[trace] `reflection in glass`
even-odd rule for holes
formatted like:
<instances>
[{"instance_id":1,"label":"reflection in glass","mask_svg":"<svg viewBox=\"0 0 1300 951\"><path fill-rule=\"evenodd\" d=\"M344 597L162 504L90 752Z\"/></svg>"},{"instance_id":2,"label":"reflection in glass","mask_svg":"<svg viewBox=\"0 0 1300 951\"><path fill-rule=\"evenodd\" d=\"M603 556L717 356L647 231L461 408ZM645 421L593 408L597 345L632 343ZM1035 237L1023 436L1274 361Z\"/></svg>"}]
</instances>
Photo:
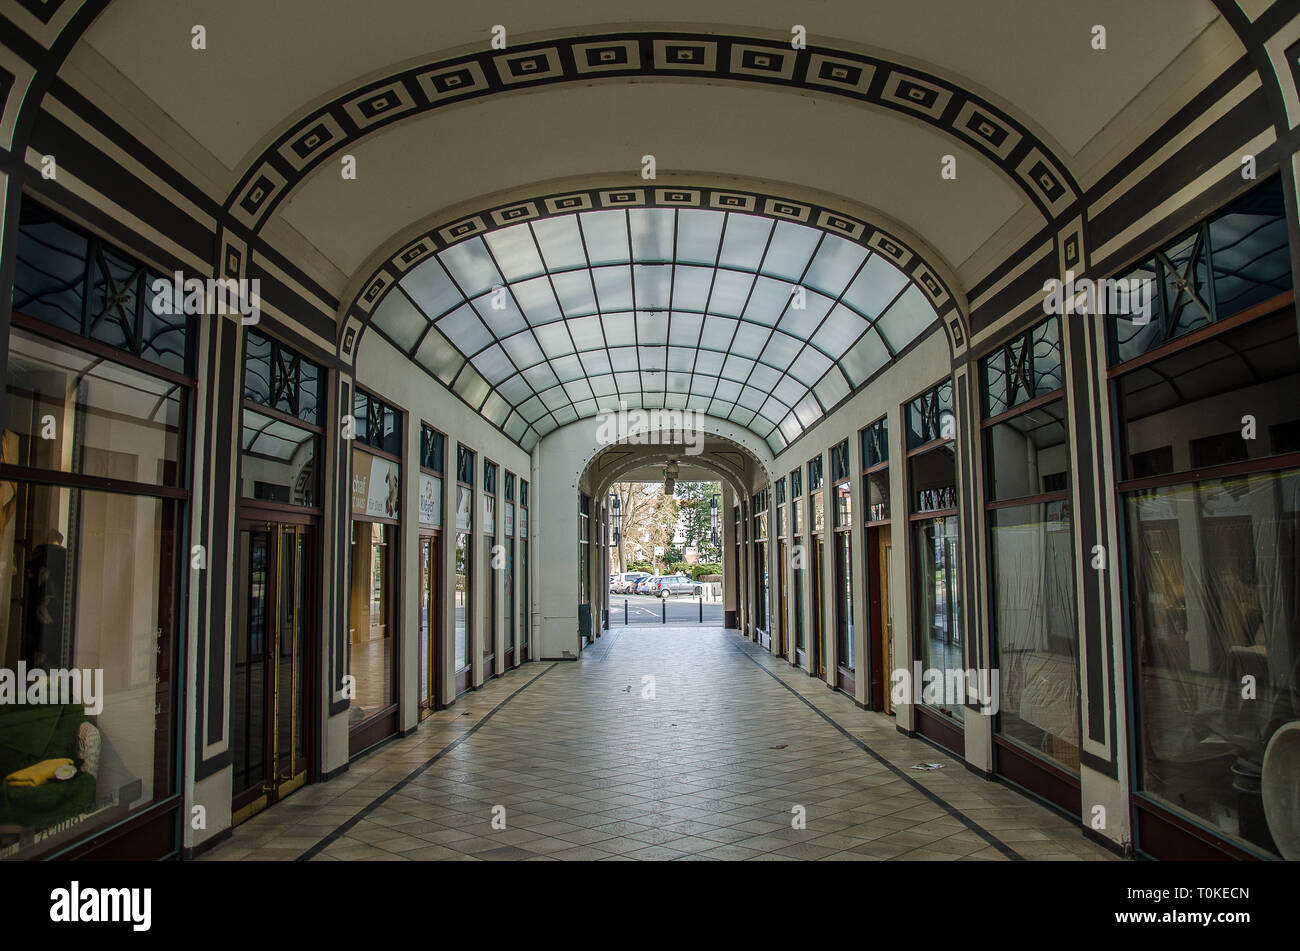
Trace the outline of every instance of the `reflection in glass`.
<instances>
[{"instance_id":1,"label":"reflection in glass","mask_svg":"<svg viewBox=\"0 0 1300 951\"><path fill-rule=\"evenodd\" d=\"M1129 538L1130 611L1136 659L1141 791L1219 831L1273 855L1278 852L1261 805L1263 752L1276 729L1300 718L1300 624L1296 597L1300 579L1300 471L1295 469L1129 493L1125 498ZM1254 684L1254 696L1243 698L1243 683Z\"/></svg>"},{"instance_id":2,"label":"reflection in glass","mask_svg":"<svg viewBox=\"0 0 1300 951\"><path fill-rule=\"evenodd\" d=\"M918 658L925 669L964 670L960 621L960 570L957 517L949 516L914 523L914 576ZM963 718L963 706L959 703L938 706L943 712L959 720Z\"/></svg>"},{"instance_id":3,"label":"reflection in glass","mask_svg":"<svg viewBox=\"0 0 1300 951\"><path fill-rule=\"evenodd\" d=\"M355 695L351 702L350 721L353 725L380 712L395 702L396 629L390 615L391 609L396 526L355 520L352 524L350 608L350 673L355 679Z\"/></svg>"}]
</instances>

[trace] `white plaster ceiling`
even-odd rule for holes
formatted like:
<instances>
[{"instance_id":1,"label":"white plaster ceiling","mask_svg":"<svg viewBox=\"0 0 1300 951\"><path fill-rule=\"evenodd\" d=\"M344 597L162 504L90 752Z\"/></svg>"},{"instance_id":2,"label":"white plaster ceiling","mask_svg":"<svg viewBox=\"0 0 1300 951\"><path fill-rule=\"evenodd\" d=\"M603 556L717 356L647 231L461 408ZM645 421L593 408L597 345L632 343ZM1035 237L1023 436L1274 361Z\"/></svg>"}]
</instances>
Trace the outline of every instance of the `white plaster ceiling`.
<instances>
[{"instance_id":1,"label":"white plaster ceiling","mask_svg":"<svg viewBox=\"0 0 1300 951\"><path fill-rule=\"evenodd\" d=\"M381 0L359 4L348 0L224 0L219 5L199 0L113 0L89 30L85 39L232 170L239 167L256 145L330 91L414 58L433 59L442 51L486 47L493 24L505 25L511 39L639 27L649 18L672 29L788 37L795 21L807 27L810 43L876 51L918 63L989 93L1041 128L1073 155L1218 16L1209 0L1033 0L979 0L823 0L797 5L769 0L659 0L651 6L630 0L456 0ZM1108 27L1108 50L1091 49L1091 28L1098 24ZM191 27L204 25L209 46L202 52L190 48Z\"/></svg>"},{"instance_id":2,"label":"white plaster ceiling","mask_svg":"<svg viewBox=\"0 0 1300 951\"><path fill-rule=\"evenodd\" d=\"M357 160L357 180L343 180L338 162L326 162L297 189L282 210L286 219L347 274L400 229L467 198L558 178L624 172L627 185L640 184L641 156L653 153L660 173L705 173L775 183L796 182L876 208L913 229L950 262L960 263L1024 204L1023 195L985 159L925 125L838 100L772 93L758 98L747 88L686 83L604 84L589 86L559 86L519 96L498 96L390 126L351 149ZM954 182L940 179L940 157L950 153L958 155L958 177Z\"/></svg>"}]
</instances>

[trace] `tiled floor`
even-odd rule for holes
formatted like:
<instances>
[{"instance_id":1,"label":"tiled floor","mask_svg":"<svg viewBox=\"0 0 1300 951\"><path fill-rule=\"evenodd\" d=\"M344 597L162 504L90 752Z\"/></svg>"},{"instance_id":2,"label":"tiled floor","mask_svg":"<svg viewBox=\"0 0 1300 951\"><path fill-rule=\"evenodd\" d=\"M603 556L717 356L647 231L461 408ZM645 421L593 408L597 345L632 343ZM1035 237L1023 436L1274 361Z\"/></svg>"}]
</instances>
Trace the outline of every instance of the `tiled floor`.
<instances>
[{"instance_id":1,"label":"tiled floor","mask_svg":"<svg viewBox=\"0 0 1300 951\"><path fill-rule=\"evenodd\" d=\"M900 735L890 718L866 711L741 637L719 629L631 627L607 633L575 663L534 663L513 671L426 720L416 733L355 762L344 775L300 792L236 828L232 838L203 857L210 859L410 860L679 859L827 860L1112 859L1114 855L1084 839L1076 825L998 783L984 781L929 745ZM941 771L911 771L918 762L943 763ZM799 806L807 827L794 828Z\"/></svg>"}]
</instances>

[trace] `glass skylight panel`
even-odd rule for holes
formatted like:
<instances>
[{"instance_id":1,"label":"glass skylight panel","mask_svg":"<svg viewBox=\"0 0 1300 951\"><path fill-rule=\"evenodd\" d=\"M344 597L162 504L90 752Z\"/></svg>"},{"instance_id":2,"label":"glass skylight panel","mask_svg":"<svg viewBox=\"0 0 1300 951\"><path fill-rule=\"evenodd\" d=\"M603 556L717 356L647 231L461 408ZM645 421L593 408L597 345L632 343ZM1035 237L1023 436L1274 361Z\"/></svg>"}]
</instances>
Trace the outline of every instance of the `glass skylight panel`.
<instances>
[{"instance_id":1,"label":"glass skylight panel","mask_svg":"<svg viewBox=\"0 0 1300 951\"><path fill-rule=\"evenodd\" d=\"M490 331L481 322L470 306L466 303L438 321L437 327L463 354L472 355L495 340Z\"/></svg>"},{"instance_id":2,"label":"glass skylight panel","mask_svg":"<svg viewBox=\"0 0 1300 951\"><path fill-rule=\"evenodd\" d=\"M541 392L558 384L558 380L548 364L543 363L522 371L524 377L534 390Z\"/></svg>"},{"instance_id":3,"label":"glass skylight panel","mask_svg":"<svg viewBox=\"0 0 1300 951\"><path fill-rule=\"evenodd\" d=\"M674 269L672 293L672 309L703 313L706 309L715 271L711 268L678 265Z\"/></svg>"},{"instance_id":4,"label":"glass skylight panel","mask_svg":"<svg viewBox=\"0 0 1300 951\"><path fill-rule=\"evenodd\" d=\"M636 318L638 344L642 347L666 345L668 337L668 316L665 312L649 313L638 311Z\"/></svg>"},{"instance_id":5,"label":"glass skylight panel","mask_svg":"<svg viewBox=\"0 0 1300 951\"><path fill-rule=\"evenodd\" d=\"M527 224L519 224L486 233L484 239L496 262L498 269L507 281L511 282L537 276L546 270L533 239L532 232Z\"/></svg>"},{"instance_id":6,"label":"glass skylight panel","mask_svg":"<svg viewBox=\"0 0 1300 951\"><path fill-rule=\"evenodd\" d=\"M601 322L599 316L588 316L565 321L576 349L580 352L603 348L605 344L605 337L602 331Z\"/></svg>"},{"instance_id":7,"label":"glass skylight panel","mask_svg":"<svg viewBox=\"0 0 1300 951\"><path fill-rule=\"evenodd\" d=\"M480 407L490 391L490 385L472 367L468 366L462 368L452 388L470 405L476 409Z\"/></svg>"},{"instance_id":8,"label":"glass skylight panel","mask_svg":"<svg viewBox=\"0 0 1300 951\"><path fill-rule=\"evenodd\" d=\"M635 370L627 372L615 372L615 379L619 393L629 400L629 406L635 395L641 393L641 373ZM618 360L613 361L616 368L618 367Z\"/></svg>"},{"instance_id":9,"label":"glass skylight panel","mask_svg":"<svg viewBox=\"0 0 1300 951\"><path fill-rule=\"evenodd\" d=\"M855 387L860 385L889 361L889 353L877 333L873 328L841 358L840 363L850 381Z\"/></svg>"},{"instance_id":10,"label":"glass skylight panel","mask_svg":"<svg viewBox=\"0 0 1300 951\"><path fill-rule=\"evenodd\" d=\"M504 430L509 437L517 441L521 439L526 429L526 422L516 413L512 413L507 420L504 426Z\"/></svg>"},{"instance_id":11,"label":"glass skylight panel","mask_svg":"<svg viewBox=\"0 0 1300 951\"><path fill-rule=\"evenodd\" d=\"M668 366L669 370L683 371L689 374L693 370L695 363L695 352L693 348L670 346L668 350Z\"/></svg>"},{"instance_id":12,"label":"glass skylight panel","mask_svg":"<svg viewBox=\"0 0 1300 951\"><path fill-rule=\"evenodd\" d=\"M784 419L783 419L779 427L779 431L788 444L801 434L803 428L792 413Z\"/></svg>"},{"instance_id":13,"label":"glass skylight panel","mask_svg":"<svg viewBox=\"0 0 1300 951\"><path fill-rule=\"evenodd\" d=\"M588 399L576 403L574 407L578 418L584 418L595 414L598 410L598 402L594 399Z\"/></svg>"},{"instance_id":14,"label":"glass skylight panel","mask_svg":"<svg viewBox=\"0 0 1300 951\"><path fill-rule=\"evenodd\" d=\"M580 378L564 384L564 388L571 401L576 402L593 399L594 395L592 390L585 378Z\"/></svg>"},{"instance_id":15,"label":"glass skylight panel","mask_svg":"<svg viewBox=\"0 0 1300 951\"><path fill-rule=\"evenodd\" d=\"M554 419L549 416L543 416L533 423L533 430L539 439L559 427ZM537 440L533 438L532 443L535 444ZM530 448L525 445L525 449Z\"/></svg>"},{"instance_id":16,"label":"glass skylight panel","mask_svg":"<svg viewBox=\"0 0 1300 951\"><path fill-rule=\"evenodd\" d=\"M553 415L556 421L560 426L577 420L577 411L571 404L555 409Z\"/></svg>"},{"instance_id":17,"label":"glass skylight panel","mask_svg":"<svg viewBox=\"0 0 1300 951\"><path fill-rule=\"evenodd\" d=\"M743 385L738 381L726 379L720 379L714 393L715 399L724 400L733 404L739 395Z\"/></svg>"},{"instance_id":18,"label":"glass skylight panel","mask_svg":"<svg viewBox=\"0 0 1300 951\"><path fill-rule=\"evenodd\" d=\"M561 317L560 309L551 288L551 284L547 277L543 276L512 285L510 289L529 322L535 325L551 322Z\"/></svg>"},{"instance_id":19,"label":"glass skylight panel","mask_svg":"<svg viewBox=\"0 0 1300 951\"><path fill-rule=\"evenodd\" d=\"M429 322L427 318L406 296L400 289L395 288L385 296L372 315L372 323L385 334L405 352L409 352L416 344Z\"/></svg>"},{"instance_id":20,"label":"glass skylight panel","mask_svg":"<svg viewBox=\"0 0 1300 951\"><path fill-rule=\"evenodd\" d=\"M508 291L497 297L495 291L481 296L473 301L476 313L498 339L503 338L526 328L527 322L521 313L514 297Z\"/></svg>"},{"instance_id":21,"label":"glass skylight panel","mask_svg":"<svg viewBox=\"0 0 1300 951\"><path fill-rule=\"evenodd\" d=\"M608 346L612 347L623 346L632 346L636 345L636 339L634 315L629 312L605 314L602 321L604 333Z\"/></svg>"},{"instance_id":22,"label":"glass skylight panel","mask_svg":"<svg viewBox=\"0 0 1300 951\"><path fill-rule=\"evenodd\" d=\"M520 445L524 452L530 452L536 446L540 439L540 434L534 429L528 429L520 440Z\"/></svg>"},{"instance_id":23,"label":"glass skylight panel","mask_svg":"<svg viewBox=\"0 0 1300 951\"><path fill-rule=\"evenodd\" d=\"M670 372L667 374L666 383L668 393L678 393L685 392L689 389L691 373L687 372Z\"/></svg>"},{"instance_id":24,"label":"glass skylight panel","mask_svg":"<svg viewBox=\"0 0 1300 951\"><path fill-rule=\"evenodd\" d=\"M639 348L639 364L643 372L647 370L656 370L661 371L666 370L667 355L665 349L658 347L652 348ZM662 379L658 382L662 388Z\"/></svg>"},{"instance_id":25,"label":"glass skylight panel","mask_svg":"<svg viewBox=\"0 0 1300 951\"><path fill-rule=\"evenodd\" d=\"M501 397L494 393L490 393L479 411L494 425L500 426L510 412L510 408Z\"/></svg>"},{"instance_id":26,"label":"glass skylight panel","mask_svg":"<svg viewBox=\"0 0 1300 951\"><path fill-rule=\"evenodd\" d=\"M742 321L730 348L732 354L737 354L752 359L757 359L764 349L770 332L767 328Z\"/></svg>"},{"instance_id":27,"label":"glass skylight panel","mask_svg":"<svg viewBox=\"0 0 1300 951\"><path fill-rule=\"evenodd\" d=\"M764 362L780 370L786 370L802 348L803 342L779 330L772 334L771 338L767 342L761 357Z\"/></svg>"},{"instance_id":28,"label":"glass skylight panel","mask_svg":"<svg viewBox=\"0 0 1300 951\"><path fill-rule=\"evenodd\" d=\"M592 265L628 263L630 259L630 251L626 212L621 209L595 212L584 212L579 215L588 256Z\"/></svg>"},{"instance_id":29,"label":"glass skylight panel","mask_svg":"<svg viewBox=\"0 0 1300 951\"><path fill-rule=\"evenodd\" d=\"M604 313L630 310L633 306L633 297L630 267L626 266L599 267L591 271L600 309Z\"/></svg>"},{"instance_id":30,"label":"glass skylight panel","mask_svg":"<svg viewBox=\"0 0 1300 951\"><path fill-rule=\"evenodd\" d=\"M725 358L725 353L701 349L696 353L695 373L717 376L721 371Z\"/></svg>"},{"instance_id":31,"label":"glass skylight panel","mask_svg":"<svg viewBox=\"0 0 1300 951\"><path fill-rule=\"evenodd\" d=\"M715 399L711 401L707 412L711 415L724 419L728 418L735 408L735 404L721 399Z\"/></svg>"},{"instance_id":32,"label":"glass skylight panel","mask_svg":"<svg viewBox=\"0 0 1300 951\"><path fill-rule=\"evenodd\" d=\"M664 402L666 407L672 409L684 409L687 405L687 399L684 394L667 391Z\"/></svg>"},{"instance_id":33,"label":"glass skylight panel","mask_svg":"<svg viewBox=\"0 0 1300 951\"><path fill-rule=\"evenodd\" d=\"M516 374L502 381L498 386L498 391L506 401L512 404L517 404L530 397L533 392L531 388L521 375Z\"/></svg>"},{"instance_id":34,"label":"glass skylight panel","mask_svg":"<svg viewBox=\"0 0 1300 951\"><path fill-rule=\"evenodd\" d=\"M761 266L762 273L796 282L800 280L817 247L823 231L786 221L776 223L768 249Z\"/></svg>"},{"instance_id":35,"label":"glass skylight panel","mask_svg":"<svg viewBox=\"0 0 1300 951\"><path fill-rule=\"evenodd\" d=\"M792 406L804 397L807 391L807 387L791 376L785 376L777 386L773 389L772 394L788 406Z\"/></svg>"},{"instance_id":36,"label":"glass skylight panel","mask_svg":"<svg viewBox=\"0 0 1300 951\"><path fill-rule=\"evenodd\" d=\"M700 343L701 347L713 350L725 351L729 348L739 321L734 319L715 316L710 315L704 319Z\"/></svg>"},{"instance_id":37,"label":"glass skylight panel","mask_svg":"<svg viewBox=\"0 0 1300 951\"><path fill-rule=\"evenodd\" d=\"M433 318L438 318L464 300L460 290L448 275L436 256L432 256L409 271L400 282L402 287L425 313Z\"/></svg>"},{"instance_id":38,"label":"glass skylight panel","mask_svg":"<svg viewBox=\"0 0 1300 951\"><path fill-rule=\"evenodd\" d=\"M760 363L755 365L749 381L751 385L755 386L767 393L777 384L782 376L781 372L769 366Z\"/></svg>"},{"instance_id":39,"label":"glass skylight panel","mask_svg":"<svg viewBox=\"0 0 1300 951\"><path fill-rule=\"evenodd\" d=\"M805 288L803 296L803 309L792 306L786 308L778 325L783 331L807 341L834 304L832 300L814 291Z\"/></svg>"},{"instance_id":40,"label":"glass skylight panel","mask_svg":"<svg viewBox=\"0 0 1300 951\"><path fill-rule=\"evenodd\" d=\"M754 283L752 292L744 311L744 316L746 320L771 327L776 325L786 307L792 303L794 284L760 276Z\"/></svg>"},{"instance_id":41,"label":"glass skylight panel","mask_svg":"<svg viewBox=\"0 0 1300 951\"><path fill-rule=\"evenodd\" d=\"M831 360L822 354L810 348L805 348L790 367L790 374L801 382L810 387L816 383L831 365Z\"/></svg>"},{"instance_id":42,"label":"glass skylight panel","mask_svg":"<svg viewBox=\"0 0 1300 951\"><path fill-rule=\"evenodd\" d=\"M844 294L843 300L868 319L875 320L884 308L897 296L907 282L907 277L880 255L873 255L866 263Z\"/></svg>"},{"instance_id":43,"label":"glass skylight panel","mask_svg":"<svg viewBox=\"0 0 1300 951\"><path fill-rule=\"evenodd\" d=\"M597 313L598 309L590 272L584 268L582 270L552 275L551 281L561 307L566 317L578 317Z\"/></svg>"},{"instance_id":44,"label":"glass skylight panel","mask_svg":"<svg viewBox=\"0 0 1300 951\"><path fill-rule=\"evenodd\" d=\"M534 332L547 359L552 361L561 356L575 352L566 325L562 322L558 322L534 328Z\"/></svg>"},{"instance_id":45,"label":"glass skylight panel","mask_svg":"<svg viewBox=\"0 0 1300 951\"><path fill-rule=\"evenodd\" d=\"M515 374L516 370L503 350L499 345L490 347L473 357L471 362L481 375L495 386Z\"/></svg>"},{"instance_id":46,"label":"glass skylight panel","mask_svg":"<svg viewBox=\"0 0 1300 951\"><path fill-rule=\"evenodd\" d=\"M805 287L812 288L833 298L838 298L845 290L868 255L868 251L859 245L834 235L827 235L822 241L802 282Z\"/></svg>"},{"instance_id":47,"label":"glass skylight panel","mask_svg":"<svg viewBox=\"0 0 1300 951\"><path fill-rule=\"evenodd\" d=\"M665 265L634 265L633 270L635 286L636 303L638 310L665 310L669 309L672 286L672 267Z\"/></svg>"},{"instance_id":48,"label":"glass skylight panel","mask_svg":"<svg viewBox=\"0 0 1300 951\"><path fill-rule=\"evenodd\" d=\"M436 327L429 330L415 355L415 360L444 384L449 384L464 362L464 358Z\"/></svg>"},{"instance_id":49,"label":"glass skylight panel","mask_svg":"<svg viewBox=\"0 0 1300 951\"><path fill-rule=\"evenodd\" d=\"M728 417L742 427L748 427L756 414L752 409L736 407Z\"/></svg>"},{"instance_id":50,"label":"glass skylight panel","mask_svg":"<svg viewBox=\"0 0 1300 951\"><path fill-rule=\"evenodd\" d=\"M614 378L611 372L605 374L589 377L589 383L594 393L597 397L610 396L616 393L616 388ZM606 364L608 367L608 361L606 358Z\"/></svg>"},{"instance_id":51,"label":"glass skylight panel","mask_svg":"<svg viewBox=\"0 0 1300 951\"><path fill-rule=\"evenodd\" d=\"M673 261L674 249L675 214L673 209L631 209L628 213L632 247L633 260L637 262L654 262L667 263Z\"/></svg>"},{"instance_id":52,"label":"glass skylight panel","mask_svg":"<svg viewBox=\"0 0 1300 951\"><path fill-rule=\"evenodd\" d=\"M697 372L693 377L690 389L692 394L711 398L716 389L718 382L718 377L711 375L702 375Z\"/></svg>"},{"instance_id":53,"label":"glass skylight panel","mask_svg":"<svg viewBox=\"0 0 1300 951\"><path fill-rule=\"evenodd\" d=\"M563 406L568 406L570 401L567 394L562 386L555 386L545 391L540 394L542 401L549 410L554 411Z\"/></svg>"},{"instance_id":54,"label":"glass skylight panel","mask_svg":"<svg viewBox=\"0 0 1300 951\"><path fill-rule=\"evenodd\" d=\"M581 267L585 268L588 263L577 218L575 214L534 221L531 227L539 245L546 268L552 272Z\"/></svg>"},{"instance_id":55,"label":"glass skylight panel","mask_svg":"<svg viewBox=\"0 0 1300 951\"><path fill-rule=\"evenodd\" d=\"M809 395L793 408L796 417L805 428L810 426L824 414L813 396Z\"/></svg>"},{"instance_id":56,"label":"glass skylight panel","mask_svg":"<svg viewBox=\"0 0 1300 951\"><path fill-rule=\"evenodd\" d=\"M610 373L612 369L608 354L604 349L580 353L579 355L585 374L589 377Z\"/></svg>"},{"instance_id":57,"label":"glass skylight panel","mask_svg":"<svg viewBox=\"0 0 1300 951\"><path fill-rule=\"evenodd\" d=\"M738 317L742 314L754 280L753 275L732 271L718 271L715 277L713 290L709 300L708 313L731 317Z\"/></svg>"},{"instance_id":58,"label":"glass skylight panel","mask_svg":"<svg viewBox=\"0 0 1300 951\"><path fill-rule=\"evenodd\" d=\"M760 409L760 415L764 417L773 427L777 426L789 409L785 404L773 396L768 398Z\"/></svg>"},{"instance_id":59,"label":"glass skylight panel","mask_svg":"<svg viewBox=\"0 0 1300 951\"><path fill-rule=\"evenodd\" d=\"M555 359L551 362L552 368L559 380L563 383L568 383L583 377L584 373L581 361L577 356L572 354Z\"/></svg>"},{"instance_id":60,"label":"glass skylight panel","mask_svg":"<svg viewBox=\"0 0 1300 951\"><path fill-rule=\"evenodd\" d=\"M742 389L738 401L743 406L756 412L763 404L767 398L766 394L751 385L745 385Z\"/></svg>"},{"instance_id":61,"label":"glass skylight panel","mask_svg":"<svg viewBox=\"0 0 1300 951\"><path fill-rule=\"evenodd\" d=\"M777 430L768 436L767 441L769 447L774 455L778 455L785 449L788 444L780 432Z\"/></svg>"},{"instance_id":62,"label":"glass skylight panel","mask_svg":"<svg viewBox=\"0 0 1300 951\"><path fill-rule=\"evenodd\" d=\"M482 239L475 237L447 248L438 255L448 272L456 281L467 298L473 298L504 283L489 255Z\"/></svg>"},{"instance_id":63,"label":"glass skylight panel","mask_svg":"<svg viewBox=\"0 0 1300 951\"><path fill-rule=\"evenodd\" d=\"M938 318L919 287L913 284L881 317L877 325L882 334L896 352L902 349Z\"/></svg>"},{"instance_id":64,"label":"glass skylight panel","mask_svg":"<svg viewBox=\"0 0 1300 951\"><path fill-rule=\"evenodd\" d=\"M611 365L616 372L635 371L640 369L639 355L635 347L618 347L610 349L609 354ZM619 388L622 389L622 383Z\"/></svg>"},{"instance_id":65,"label":"glass skylight panel","mask_svg":"<svg viewBox=\"0 0 1300 951\"><path fill-rule=\"evenodd\" d=\"M850 390L841 373L833 366L830 371L818 382L813 391L823 406L829 408L836 405L849 394Z\"/></svg>"},{"instance_id":66,"label":"glass skylight panel","mask_svg":"<svg viewBox=\"0 0 1300 951\"><path fill-rule=\"evenodd\" d=\"M774 224L772 220L753 215L729 213L723 236L719 265L750 271L757 271Z\"/></svg>"},{"instance_id":67,"label":"glass skylight panel","mask_svg":"<svg viewBox=\"0 0 1300 951\"><path fill-rule=\"evenodd\" d=\"M842 304L837 304L832 309L814 335L812 342L825 352L837 356L853 343L869 325L864 318Z\"/></svg>"},{"instance_id":68,"label":"glass skylight panel","mask_svg":"<svg viewBox=\"0 0 1300 951\"><path fill-rule=\"evenodd\" d=\"M502 344L506 351L521 370L541 362L546 358L531 331L526 331L507 338Z\"/></svg>"},{"instance_id":69,"label":"glass skylight panel","mask_svg":"<svg viewBox=\"0 0 1300 951\"><path fill-rule=\"evenodd\" d=\"M727 357L721 375L726 379L743 382L749 377L755 361L732 354Z\"/></svg>"},{"instance_id":70,"label":"glass skylight panel","mask_svg":"<svg viewBox=\"0 0 1300 951\"><path fill-rule=\"evenodd\" d=\"M701 314L681 313L674 311L670 316L669 342L674 345L693 348L698 344L704 318Z\"/></svg>"},{"instance_id":71,"label":"glass skylight panel","mask_svg":"<svg viewBox=\"0 0 1300 951\"><path fill-rule=\"evenodd\" d=\"M716 263L726 213L699 209L680 209L677 214L676 261L703 264L711 267Z\"/></svg>"}]
</instances>

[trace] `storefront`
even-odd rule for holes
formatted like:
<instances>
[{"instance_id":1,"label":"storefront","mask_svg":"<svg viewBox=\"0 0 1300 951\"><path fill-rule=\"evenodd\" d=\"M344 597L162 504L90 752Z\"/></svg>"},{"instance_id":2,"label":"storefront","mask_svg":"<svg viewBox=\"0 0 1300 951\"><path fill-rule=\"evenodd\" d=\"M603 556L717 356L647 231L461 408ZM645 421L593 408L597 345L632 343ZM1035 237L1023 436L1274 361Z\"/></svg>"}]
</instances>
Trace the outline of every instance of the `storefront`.
<instances>
[{"instance_id":1,"label":"storefront","mask_svg":"<svg viewBox=\"0 0 1300 951\"><path fill-rule=\"evenodd\" d=\"M483 466L483 484L482 493L483 507L481 528L482 534L482 545L483 577L486 590L486 621L481 650L483 676L487 678L497 674L497 638L500 609L500 582L504 567L501 550L497 543L497 484L498 468L496 464L485 460Z\"/></svg>"},{"instance_id":2,"label":"storefront","mask_svg":"<svg viewBox=\"0 0 1300 951\"><path fill-rule=\"evenodd\" d=\"M864 533L864 560L868 602L866 616L870 678L866 701L871 709L889 714L894 713L890 690L893 667L892 616L889 578L892 548L890 498L889 442L887 419L881 418L861 431L859 435L862 465L862 510Z\"/></svg>"},{"instance_id":3,"label":"storefront","mask_svg":"<svg viewBox=\"0 0 1300 951\"><path fill-rule=\"evenodd\" d=\"M358 388L355 395L351 491L352 502L349 615L350 675L349 748L353 757L399 731L398 696L400 645L400 567L402 412Z\"/></svg>"},{"instance_id":4,"label":"storefront","mask_svg":"<svg viewBox=\"0 0 1300 951\"><path fill-rule=\"evenodd\" d=\"M925 671L943 671L933 690L920 690L922 702L917 708L916 730L958 755L964 755L964 694L946 689L955 679L948 671L964 671L960 591L960 561L955 458L955 426L951 381L943 381L905 405L912 558L914 656Z\"/></svg>"},{"instance_id":5,"label":"storefront","mask_svg":"<svg viewBox=\"0 0 1300 951\"><path fill-rule=\"evenodd\" d=\"M809 507L809 546L808 553L811 588L811 616L809 672L822 679L826 677L824 601L825 511L823 457L819 455L808 461L806 466Z\"/></svg>"},{"instance_id":6,"label":"storefront","mask_svg":"<svg viewBox=\"0 0 1300 951\"><path fill-rule=\"evenodd\" d=\"M516 476L507 471L504 476L503 533L504 537L503 546L504 569L503 582L503 600L505 612L503 669L509 669L518 665L517 632L517 618L515 553L515 523L516 519L515 496Z\"/></svg>"},{"instance_id":7,"label":"storefront","mask_svg":"<svg viewBox=\"0 0 1300 951\"><path fill-rule=\"evenodd\" d=\"M765 647L771 647L771 625L768 532L769 493L766 488L753 496L751 503L752 517L753 586L754 625L758 642Z\"/></svg>"},{"instance_id":8,"label":"storefront","mask_svg":"<svg viewBox=\"0 0 1300 951\"><path fill-rule=\"evenodd\" d=\"M445 467L446 436L429 425L421 423L421 439L418 507L420 582L417 616L418 666L418 698L421 718L444 706L451 700L442 695L442 682L444 631L442 587L444 555L442 528L443 524L443 478Z\"/></svg>"},{"instance_id":9,"label":"storefront","mask_svg":"<svg viewBox=\"0 0 1300 951\"><path fill-rule=\"evenodd\" d=\"M531 660L531 615L529 549L529 483L521 479L519 491L518 532L521 559L520 570L520 577L522 581L521 608L521 661Z\"/></svg>"},{"instance_id":10,"label":"storefront","mask_svg":"<svg viewBox=\"0 0 1300 951\"><path fill-rule=\"evenodd\" d=\"M455 619L454 642L455 691L458 696L473 685L473 670L472 666L474 554L473 537L473 502L476 454L464 446L457 445L456 528L454 557L455 577Z\"/></svg>"},{"instance_id":11,"label":"storefront","mask_svg":"<svg viewBox=\"0 0 1300 951\"><path fill-rule=\"evenodd\" d=\"M806 642L804 611L804 586L807 575L806 567L807 549L803 534L806 524L804 513L804 499L802 495L802 471L794 468L789 474L790 498L790 537L792 569L794 658L796 666L809 670L809 660Z\"/></svg>"},{"instance_id":12,"label":"storefront","mask_svg":"<svg viewBox=\"0 0 1300 951\"><path fill-rule=\"evenodd\" d=\"M1000 686L999 708L995 722L994 771L1003 778L1041 796L1072 815L1080 815L1079 633L1077 629L1067 405L1064 395L1063 355L1059 318L1052 317L999 346L979 362L987 524L990 637Z\"/></svg>"},{"instance_id":13,"label":"storefront","mask_svg":"<svg viewBox=\"0 0 1300 951\"><path fill-rule=\"evenodd\" d=\"M320 647L317 580L323 571L320 551L320 445L324 432L319 414L324 373L320 367L272 338L250 329L245 337L244 382L239 469L240 499L236 562L231 700L232 823L236 825L305 784L313 759Z\"/></svg>"},{"instance_id":14,"label":"storefront","mask_svg":"<svg viewBox=\"0 0 1300 951\"><path fill-rule=\"evenodd\" d=\"M831 486L833 504L832 513L832 532L834 556L833 568L835 625L836 686L852 696L855 690L856 651L853 615L852 562L851 530L852 520L851 483L849 479L849 448L846 440L830 450Z\"/></svg>"},{"instance_id":15,"label":"storefront","mask_svg":"<svg viewBox=\"0 0 1300 951\"><path fill-rule=\"evenodd\" d=\"M1140 853L1160 858L1277 857L1280 841L1294 844L1295 736L1300 727L1300 404L1300 355L1282 186L1274 178L1164 247L1127 276L1153 280L1158 291L1149 322L1116 316L1109 326L1110 377L1117 436L1116 489L1124 540L1127 642L1131 679L1135 844Z\"/></svg>"},{"instance_id":16,"label":"storefront","mask_svg":"<svg viewBox=\"0 0 1300 951\"><path fill-rule=\"evenodd\" d=\"M154 859L175 854L181 813L178 774L182 624L188 560L189 459L198 322L156 311L148 288L156 274L107 243L63 222L30 199L23 199L19 230L0 455L0 574L6 606L0 625L0 655L6 687L0 691L0 775L9 779L0 790L0 858L67 857Z\"/></svg>"}]
</instances>

